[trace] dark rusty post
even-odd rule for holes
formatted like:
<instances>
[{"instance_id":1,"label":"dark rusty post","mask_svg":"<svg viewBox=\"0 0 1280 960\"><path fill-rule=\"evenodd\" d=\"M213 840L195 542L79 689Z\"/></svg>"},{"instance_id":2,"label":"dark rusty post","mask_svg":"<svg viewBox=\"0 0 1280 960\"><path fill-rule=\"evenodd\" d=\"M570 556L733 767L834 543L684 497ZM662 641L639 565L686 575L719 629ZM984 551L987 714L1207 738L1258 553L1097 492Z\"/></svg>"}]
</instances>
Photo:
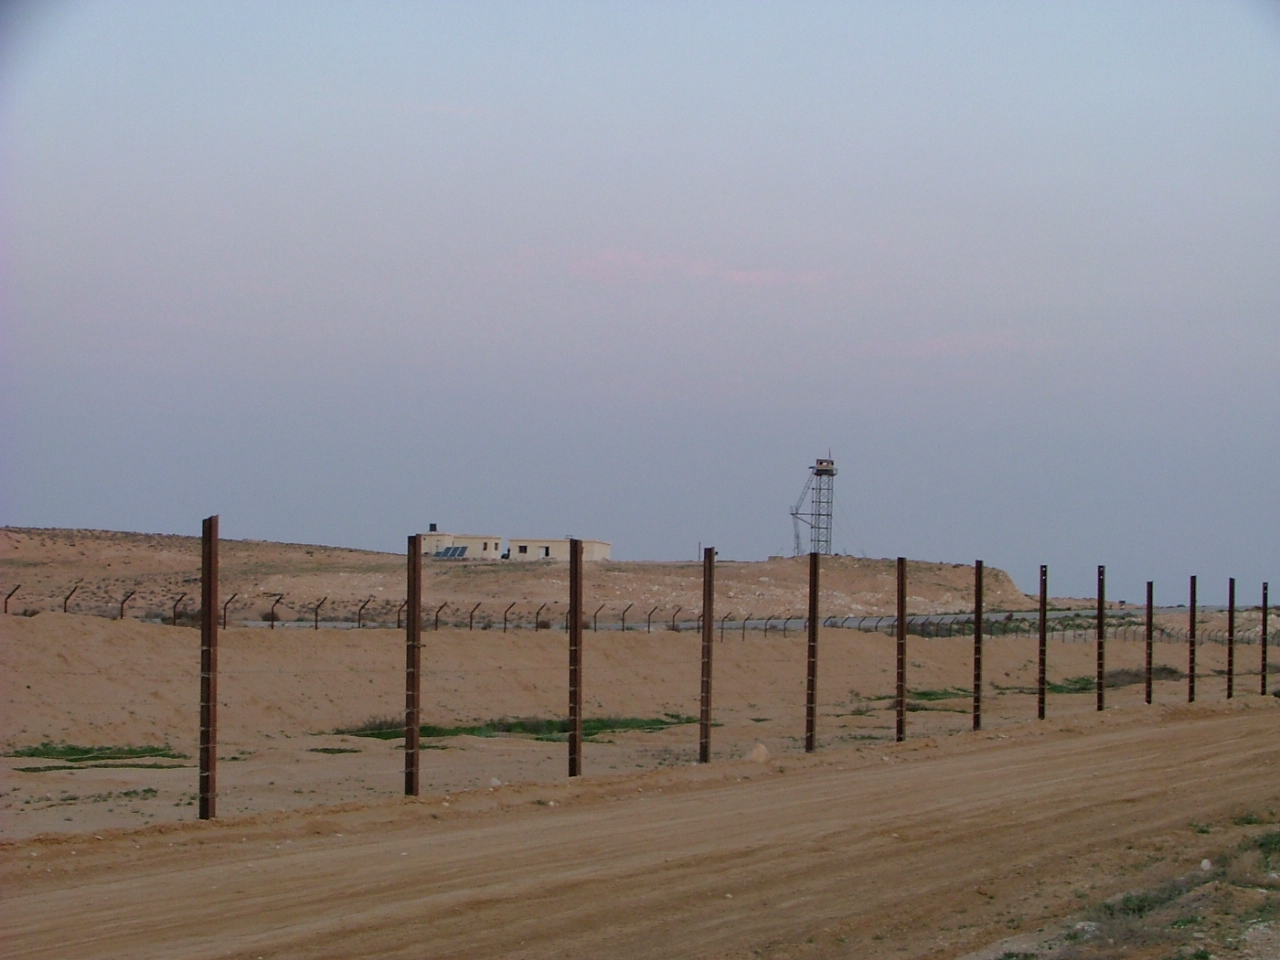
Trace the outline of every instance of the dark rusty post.
<instances>
[{"instance_id":1,"label":"dark rusty post","mask_svg":"<svg viewBox=\"0 0 1280 960\"><path fill-rule=\"evenodd\" d=\"M972 730L977 731L981 730L982 722L981 716L982 694L984 611L984 562L978 559L975 563L975 583L974 592L975 626L973 656Z\"/></svg>"},{"instance_id":2,"label":"dark rusty post","mask_svg":"<svg viewBox=\"0 0 1280 960\"><path fill-rule=\"evenodd\" d=\"M1196 649L1197 605L1197 576L1191 575L1189 586L1189 628L1188 651L1188 703L1194 703L1196 698Z\"/></svg>"},{"instance_id":3,"label":"dark rusty post","mask_svg":"<svg viewBox=\"0 0 1280 960\"><path fill-rule=\"evenodd\" d=\"M277 594L270 608L269 627L273 631L277 618L275 611L278 604L283 600L284 594Z\"/></svg>"},{"instance_id":4,"label":"dark rusty post","mask_svg":"<svg viewBox=\"0 0 1280 960\"><path fill-rule=\"evenodd\" d=\"M434 611L434 620L433 629L438 632L440 628L440 619L441 613L448 605L447 601L440 604Z\"/></svg>"},{"instance_id":5,"label":"dark rusty post","mask_svg":"<svg viewBox=\"0 0 1280 960\"><path fill-rule=\"evenodd\" d=\"M897 557L897 616L896 673L896 739L899 743L905 739L906 671L906 558Z\"/></svg>"},{"instance_id":6,"label":"dark rusty post","mask_svg":"<svg viewBox=\"0 0 1280 960\"><path fill-rule=\"evenodd\" d=\"M654 613L660 608L656 605L648 614L646 618L646 633L651 633L651 625L653 613Z\"/></svg>"},{"instance_id":7,"label":"dark rusty post","mask_svg":"<svg viewBox=\"0 0 1280 960\"><path fill-rule=\"evenodd\" d=\"M3 603L3 611L6 615L9 612L8 607L9 601L18 591L21 588L22 584L17 584L5 597Z\"/></svg>"},{"instance_id":8,"label":"dark rusty post","mask_svg":"<svg viewBox=\"0 0 1280 960\"><path fill-rule=\"evenodd\" d=\"M1228 601L1227 656L1226 699L1232 699L1234 695L1235 651L1235 578L1229 578Z\"/></svg>"},{"instance_id":9,"label":"dark rusty post","mask_svg":"<svg viewBox=\"0 0 1280 960\"><path fill-rule=\"evenodd\" d=\"M124 594L124 595L120 601L119 606L119 620L123 620L125 616L125 606L130 598L135 595L136 590L130 590Z\"/></svg>"},{"instance_id":10,"label":"dark rusty post","mask_svg":"<svg viewBox=\"0 0 1280 960\"><path fill-rule=\"evenodd\" d=\"M1262 696L1266 696L1268 691L1268 582L1263 582L1262 587L1261 622L1260 635L1261 665L1261 676L1260 691Z\"/></svg>"},{"instance_id":11,"label":"dark rusty post","mask_svg":"<svg viewBox=\"0 0 1280 960\"><path fill-rule=\"evenodd\" d=\"M540 618L541 612L546 608L547 604L543 603L537 610L534 618L535 622L534 629L536 633L541 629L540 626L541 621Z\"/></svg>"},{"instance_id":12,"label":"dark rusty post","mask_svg":"<svg viewBox=\"0 0 1280 960\"><path fill-rule=\"evenodd\" d=\"M573 777L580 776L582 771L582 575L583 544L580 539L570 539L570 570L568 626L569 630L569 729L568 733L569 761L568 776Z\"/></svg>"},{"instance_id":13,"label":"dark rusty post","mask_svg":"<svg viewBox=\"0 0 1280 960\"><path fill-rule=\"evenodd\" d=\"M357 612L357 628L360 629L363 627L363 611L373 599L372 597L367 599L359 605Z\"/></svg>"},{"instance_id":14,"label":"dark rusty post","mask_svg":"<svg viewBox=\"0 0 1280 960\"><path fill-rule=\"evenodd\" d=\"M516 602L512 602L504 611L503 618L503 633L507 632L509 614L516 604Z\"/></svg>"},{"instance_id":15,"label":"dark rusty post","mask_svg":"<svg viewBox=\"0 0 1280 960\"><path fill-rule=\"evenodd\" d=\"M1096 636L1096 708L1099 712L1105 709L1105 637L1106 623L1105 590L1105 566L1099 564L1097 575L1097 613Z\"/></svg>"},{"instance_id":16,"label":"dark rusty post","mask_svg":"<svg viewBox=\"0 0 1280 960\"><path fill-rule=\"evenodd\" d=\"M598 632L598 615L601 610L603 610L606 604L602 603L593 614L592 621L592 632Z\"/></svg>"},{"instance_id":17,"label":"dark rusty post","mask_svg":"<svg viewBox=\"0 0 1280 960\"><path fill-rule=\"evenodd\" d=\"M808 635L807 658L805 753L813 753L816 746L817 657L818 647L819 619L819 552L809 552Z\"/></svg>"},{"instance_id":18,"label":"dark rusty post","mask_svg":"<svg viewBox=\"0 0 1280 960\"><path fill-rule=\"evenodd\" d=\"M468 630L471 631L474 629L474 615L476 611L481 606L483 601L481 601L474 605L474 606L469 613L468 626Z\"/></svg>"},{"instance_id":19,"label":"dark rusty post","mask_svg":"<svg viewBox=\"0 0 1280 960\"><path fill-rule=\"evenodd\" d=\"M222 605L222 629L227 629L228 623L228 607L238 596L238 592L231 595Z\"/></svg>"},{"instance_id":20,"label":"dark rusty post","mask_svg":"<svg viewBox=\"0 0 1280 960\"><path fill-rule=\"evenodd\" d=\"M699 763L710 763L711 755L710 743L712 716L712 653L713 649L715 550L712 546L703 550L703 594L700 715L699 738Z\"/></svg>"},{"instance_id":21,"label":"dark rusty post","mask_svg":"<svg viewBox=\"0 0 1280 960\"><path fill-rule=\"evenodd\" d=\"M677 630L676 621L677 615L681 612L683 608L682 606L678 606L673 613L671 621L671 629L673 633Z\"/></svg>"},{"instance_id":22,"label":"dark rusty post","mask_svg":"<svg viewBox=\"0 0 1280 960\"><path fill-rule=\"evenodd\" d=\"M396 630L402 629L403 625L403 615L408 603L407 599L400 604L397 610Z\"/></svg>"},{"instance_id":23,"label":"dark rusty post","mask_svg":"<svg viewBox=\"0 0 1280 960\"><path fill-rule=\"evenodd\" d=\"M418 796L420 787L421 661L422 606L421 597L422 571L422 534L414 534L407 537L407 588L405 622L406 638L405 709L405 772L404 792L406 796Z\"/></svg>"},{"instance_id":24,"label":"dark rusty post","mask_svg":"<svg viewBox=\"0 0 1280 960\"><path fill-rule=\"evenodd\" d=\"M1153 701L1153 652L1154 630L1154 590L1152 581L1148 581L1146 585L1146 613L1145 636L1145 701L1149 706Z\"/></svg>"},{"instance_id":25,"label":"dark rusty post","mask_svg":"<svg viewBox=\"0 0 1280 960\"><path fill-rule=\"evenodd\" d=\"M1048 582L1047 565L1040 565L1040 572L1038 657L1038 678L1037 685L1038 719L1044 720L1046 716L1047 668Z\"/></svg>"},{"instance_id":26,"label":"dark rusty post","mask_svg":"<svg viewBox=\"0 0 1280 960\"><path fill-rule=\"evenodd\" d=\"M68 608L71 597L77 592L80 585L79 580L72 588L70 592L64 597L63 606L63 612L68 614L69 610Z\"/></svg>"},{"instance_id":27,"label":"dark rusty post","mask_svg":"<svg viewBox=\"0 0 1280 960\"><path fill-rule=\"evenodd\" d=\"M201 590L201 613L200 735L199 739L198 816L202 821L214 819L216 814L218 623L216 610L218 605L219 516L214 514L203 521L202 539Z\"/></svg>"},{"instance_id":28,"label":"dark rusty post","mask_svg":"<svg viewBox=\"0 0 1280 960\"><path fill-rule=\"evenodd\" d=\"M172 607L171 616L171 625L176 627L178 614L177 612L180 605L186 597L187 593L183 593L180 597L175 600Z\"/></svg>"},{"instance_id":29,"label":"dark rusty post","mask_svg":"<svg viewBox=\"0 0 1280 960\"><path fill-rule=\"evenodd\" d=\"M327 595L319 601L313 611L313 629L318 631L319 616L319 612L321 608L327 600Z\"/></svg>"},{"instance_id":30,"label":"dark rusty post","mask_svg":"<svg viewBox=\"0 0 1280 960\"><path fill-rule=\"evenodd\" d=\"M741 639L745 642L747 626L751 617L751 613L749 610L744 617L742 624L742 634Z\"/></svg>"},{"instance_id":31,"label":"dark rusty post","mask_svg":"<svg viewBox=\"0 0 1280 960\"><path fill-rule=\"evenodd\" d=\"M625 633L627 629L626 624L626 614L634 605L634 603L629 603L621 612L621 632Z\"/></svg>"}]
</instances>

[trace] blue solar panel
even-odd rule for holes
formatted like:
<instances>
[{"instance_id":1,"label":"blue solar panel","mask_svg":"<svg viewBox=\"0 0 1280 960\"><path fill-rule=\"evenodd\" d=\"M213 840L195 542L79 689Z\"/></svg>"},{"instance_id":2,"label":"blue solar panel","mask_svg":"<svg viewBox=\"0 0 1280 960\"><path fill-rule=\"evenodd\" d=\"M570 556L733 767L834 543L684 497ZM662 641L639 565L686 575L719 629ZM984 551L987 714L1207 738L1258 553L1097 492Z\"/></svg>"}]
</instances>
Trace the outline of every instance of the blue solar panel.
<instances>
[{"instance_id":1,"label":"blue solar panel","mask_svg":"<svg viewBox=\"0 0 1280 960\"><path fill-rule=\"evenodd\" d=\"M461 559L465 556L468 546L453 546L445 547L433 554L434 557L440 559Z\"/></svg>"}]
</instances>

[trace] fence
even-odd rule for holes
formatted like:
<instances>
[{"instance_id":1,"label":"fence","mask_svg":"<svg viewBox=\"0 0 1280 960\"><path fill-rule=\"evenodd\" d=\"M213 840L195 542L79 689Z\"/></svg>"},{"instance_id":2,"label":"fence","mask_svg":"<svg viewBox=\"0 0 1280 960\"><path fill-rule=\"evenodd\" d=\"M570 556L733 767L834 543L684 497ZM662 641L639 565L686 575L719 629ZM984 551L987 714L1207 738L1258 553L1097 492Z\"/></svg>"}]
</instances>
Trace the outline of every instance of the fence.
<instances>
[{"instance_id":1,"label":"fence","mask_svg":"<svg viewBox=\"0 0 1280 960\"><path fill-rule=\"evenodd\" d=\"M947 698L969 697L972 729L983 728L983 691L992 683L984 674L984 652L989 643L1024 639L1036 641L1036 716L1045 719L1049 693L1094 691L1097 711L1105 708L1108 688L1115 685L1116 670L1107 670L1108 642L1141 642L1145 648L1142 680L1145 703L1153 703L1155 680L1169 676L1170 667L1157 677L1155 644L1187 643L1187 670L1171 671L1187 681L1186 700L1196 700L1197 647L1219 643L1226 651L1225 696L1236 697L1237 645L1257 644L1261 696L1268 692L1268 585L1264 582L1258 622L1245 628L1236 606L1235 580L1230 581L1226 630L1197 633L1196 580L1191 577L1188 609L1155 608L1154 585L1148 582L1145 610L1116 610L1105 603L1105 568L1098 567L1097 607L1090 611L1048 609L1048 568L1041 566L1038 610L990 615L983 607L983 564L974 563L974 611L913 617L907 607L907 565L901 557L897 564L897 610L894 616L822 616L819 554L809 555L808 609L801 615L790 611L760 614L748 610L715 614L715 548L704 550L702 611L652 609L627 621L634 603L611 610L585 602L579 541L572 541L567 603L562 614L558 605L492 601L493 619L476 616L483 604L433 604L422 598L421 544L408 538L404 600L380 600L381 610L397 612L397 628L405 630L403 723L397 728L404 741L404 794L421 793L423 634L451 626L473 630L521 630L568 634L567 718L568 776L583 775L584 692L591 689L591 677L584 672L584 650L591 644L585 634L612 631L625 634L697 631L700 666L697 761L712 761L714 722L713 654L717 642L742 650L739 659L751 660L757 640L804 638L803 750L813 753L819 746L818 682L820 629L884 636L894 639L893 737L906 739L908 714L922 693L909 688L911 643L951 639L972 639L973 680L970 689L947 688ZM194 612L201 627L200 688L199 817L209 820L217 815L219 637L235 594L223 601L218 595L218 517L204 521L199 607ZM1049 643L1095 643L1093 685L1066 690L1049 682ZM790 669L785 650L775 650L765 668L778 671ZM379 622L366 617L367 599L353 611L356 630ZM307 626L316 629L335 622L319 620L323 598L314 603ZM181 623L177 610L185 595L176 600L168 622ZM1186 629L1170 623L1170 617L1187 615ZM687 668L694 670L691 648ZM274 621L258 621L273 629Z\"/></svg>"}]
</instances>

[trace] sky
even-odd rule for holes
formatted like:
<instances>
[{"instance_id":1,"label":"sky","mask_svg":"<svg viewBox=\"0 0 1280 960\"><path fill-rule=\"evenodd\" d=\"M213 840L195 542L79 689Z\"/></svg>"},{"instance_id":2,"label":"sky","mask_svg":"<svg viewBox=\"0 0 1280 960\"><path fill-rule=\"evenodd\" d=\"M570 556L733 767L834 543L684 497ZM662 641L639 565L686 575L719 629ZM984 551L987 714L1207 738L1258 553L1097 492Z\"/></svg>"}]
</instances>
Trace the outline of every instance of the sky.
<instances>
[{"instance_id":1,"label":"sky","mask_svg":"<svg viewBox=\"0 0 1280 960\"><path fill-rule=\"evenodd\" d=\"M432 521L453 532L609 539L616 559L695 559L700 544L741 561L792 552L791 508L816 457L836 459L836 551L999 566L1032 591L1046 562L1054 595L1090 596L1103 563L1112 598L1182 602L1192 573L1206 602L1223 602L1231 575L1248 603L1280 567L1280 4L1226 0L1129 2L561 3L53 2L5 4L0 30L0 524L198 534L202 516L219 513L224 536L397 550Z\"/></svg>"}]
</instances>

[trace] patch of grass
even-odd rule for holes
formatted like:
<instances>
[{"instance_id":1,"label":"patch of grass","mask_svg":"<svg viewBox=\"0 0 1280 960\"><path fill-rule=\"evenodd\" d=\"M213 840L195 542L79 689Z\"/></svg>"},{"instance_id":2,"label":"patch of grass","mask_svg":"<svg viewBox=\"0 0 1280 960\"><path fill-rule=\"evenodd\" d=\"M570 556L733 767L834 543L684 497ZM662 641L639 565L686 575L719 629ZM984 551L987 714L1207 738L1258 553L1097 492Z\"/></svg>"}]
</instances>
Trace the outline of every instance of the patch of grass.
<instances>
[{"instance_id":1,"label":"patch of grass","mask_svg":"<svg viewBox=\"0 0 1280 960\"><path fill-rule=\"evenodd\" d=\"M1140 918L1180 897L1188 891L1183 884L1174 883L1148 891L1126 894L1122 897L1105 902L1098 907L1098 911L1108 919L1129 918Z\"/></svg>"},{"instance_id":2,"label":"patch of grass","mask_svg":"<svg viewBox=\"0 0 1280 960\"><path fill-rule=\"evenodd\" d=\"M1038 955L1033 952L1027 952L1006 951L997 960L1036 960Z\"/></svg>"},{"instance_id":3,"label":"patch of grass","mask_svg":"<svg viewBox=\"0 0 1280 960\"><path fill-rule=\"evenodd\" d=\"M1262 835L1254 839L1254 845L1262 852L1267 868L1271 868L1273 857L1280 857L1280 830Z\"/></svg>"},{"instance_id":4,"label":"patch of grass","mask_svg":"<svg viewBox=\"0 0 1280 960\"><path fill-rule=\"evenodd\" d=\"M1179 929L1197 925L1201 923L1204 919L1199 915L1194 915L1178 918L1171 923L1171 927Z\"/></svg>"},{"instance_id":5,"label":"patch of grass","mask_svg":"<svg viewBox=\"0 0 1280 960\"><path fill-rule=\"evenodd\" d=\"M1105 672L1105 683L1108 688L1116 688L1145 683L1145 671L1134 668L1122 668ZM1152 666L1152 681L1181 680L1186 675L1179 669L1165 665Z\"/></svg>"},{"instance_id":6,"label":"patch of grass","mask_svg":"<svg viewBox=\"0 0 1280 960\"><path fill-rule=\"evenodd\" d=\"M28 767L14 767L15 772L34 773L61 771L73 771L88 768L100 768L115 769L124 768L147 769L174 769L189 768L190 764L136 763L123 762L119 763L84 763L76 765L48 765Z\"/></svg>"},{"instance_id":7,"label":"patch of grass","mask_svg":"<svg viewBox=\"0 0 1280 960\"><path fill-rule=\"evenodd\" d=\"M960 698L968 698L972 697L972 691L955 688L945 689L927 689L910 691L909 696L914 699L924 701L936 701Z\"/></svg>"},{"instance_id":8,"label":"patch of grass","mask_svg":"<svg viewBox=\"0 0 1280 960\"><path fill-rule=\"evenodd\" d=\"M1232 821L1234 825L1239 826L1258 825L1264 822L1252 813L1248 813L1240 816L1234 817Z\"/></svg>"},{"instance_id":9,"label":"patch of grass","mask_svg":"<svg viewBox=\"0 0 1280 960\"><path fill-rule=\"evenodd\" d=\"M1188 825L1196 834L1207 834L1211 833L1211 828L1207 825L1192 821Z\"/></svg>"},{"instance_id":10,"label":"patch of grass","mask_svg":"<svg viewBox=\"0 0 1280 960\"><path fill-rule=\"evenodd\" d=\"M1241 915L1241 919L1245 924L1258 923L1269 923L1280 919L1280 903L1273 899L1263 903Z\"/></svg>"},{"instance_id":11,"label":"patch of grass","mask_svg":"<svg viewBox=\"0 0 1280 960\"><path fill-rule=\"evenodd\" d=\"M332 731L335 735L348 735L392 739L403 735L404 729L404 717L392 715L390 716L374 716L353 727L342 728Z\"/></svg>"},{"instance_id":12,"label":"patch of grass","mask_svg":"<svg viewBox=\"0 0 1280 960\"><path fill-rule=\"evenodd\" d=\"M1069 677L1063 681L1044 685L1051 694L1090 694L1097 689L1097 680L1093 677ZM1108 669L1103 679L1108 687L1134 686L1136 684L1147 684L1147 671L1125 667L1120 669ZM1180 680L1187 675L1175 667L1151 667L1151 680Z\"/></svg>"},{"instance_id":13,"label":"patch of grass","mask_svg":"<svg viewBox=\"0 0 1280 960\"><path fill-rule=\"evenodd\" d=\"M1060 682L1051 682L1046 684L1047 691L1056 694L1074 694L1095 692L1095 678L1087 676L1079 676L1066 679Z\"/></svg>"},{"instance_id":14,"label":"patch of grass","mask_svg":"<svg viewBox=\"0 0 1280 960\"><path fill-rule=\"evenodd\" d=\"M22 758L54 759L69 763L84 763L93 761L138 759L145 758L187 759L187 755L173 750L168 744L161 746L85 746L45 741L38 745L18 748L6 756Z\"/></svg>"},{"instance_id":15,"label":"patch of grass","mask_svg":"<svg viewBox=\"0 0 1280 960\"><path fill-rule=\"evenodd\" d=\"M536 739L560 740L568 736L570 722L566 719L530 718L505 718L471 725L447 726L424 724L419 728L420 736L427 738L437 738L461 736L491 737L507 734L532 736ZM696 722L697 718L668 712L661 717L648 718L636 717L601 717L585 718L582 723L583 737L588 738L607 732L623 730L659 731L671 726ZM403 722L397 718L374 718L356 727L335 730L335 734L368 737L380 739L396 739L404 736Z\"/></svg>"},{"instance_id":16,"label":"patch of grass","mask_svg":"<svg viewBox=\"0 0 1280 960\"><path fill-rule=\"evenodd\" d=\"M351 748L331 747L319 747L317 748L309 748L309 752L313 752L330 755L343 754L353 754L360 753L360 750Z\"/></svg>"},{"instance_id":17,"label":"patch of grass","mask_svg":"<svg viewBox=\"0 0 1280 960\"><path fill-rule=\"evenodd\" d=\"M912 701L908 701L905 707L906 712L912 713L917 712L949 712L965 714L969 713L969 710L944 707L932 706L927 703Z\"/></svg>"}]
</instances>

